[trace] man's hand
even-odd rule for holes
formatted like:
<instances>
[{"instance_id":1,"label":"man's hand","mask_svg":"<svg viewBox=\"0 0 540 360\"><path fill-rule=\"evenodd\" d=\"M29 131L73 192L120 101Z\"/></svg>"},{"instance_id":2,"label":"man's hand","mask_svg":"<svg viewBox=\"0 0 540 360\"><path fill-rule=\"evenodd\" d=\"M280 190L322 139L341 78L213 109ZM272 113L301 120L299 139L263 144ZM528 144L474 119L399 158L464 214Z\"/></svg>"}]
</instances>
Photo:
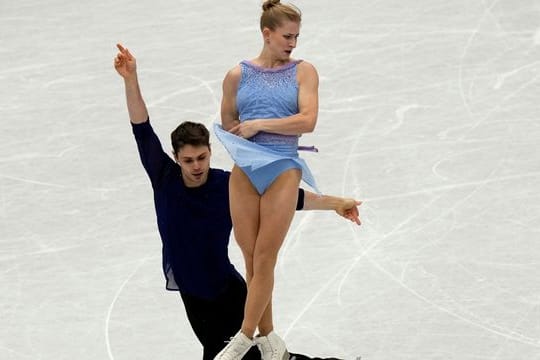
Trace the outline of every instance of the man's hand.
<instances>
[{"instance_id":1,"label":"man's hand","mask_svg":"<svg viewBox=\"0 0 540 360\"><path fill-rule=\"evenodd\" d=\"M119 52L114 60L114 66L119 75L126 79L136 76L136 60L126 47L125 49L121 44L117 44L117 49L118 47Z\"/></svg>"},{"instance_id":2,"label":"man's hand","mask_svg":"<svg viewBox=\"0 0 540 360\"><path fill-rule=\"evenodd\" d=\"M361 222L359 216L359 211L358 207L363 203L352 198L348 198L328 195L317 195L304 189L304 199L303 210L334 210L339 215L361 226Z\"/></svg>"},{"instance_id":3,"label":"man's hand","mask_svg":"<svg viewBox=\"0 0 540 360\"><path fill-rule=\"evenodd\" d=\"M359 217L359 212L358 208L363 202L350 198L340 198L340 202L337 205L335 209L336 213L341 216L357 224L358 225L362 225Z\"/></svg>"}]
</instances>

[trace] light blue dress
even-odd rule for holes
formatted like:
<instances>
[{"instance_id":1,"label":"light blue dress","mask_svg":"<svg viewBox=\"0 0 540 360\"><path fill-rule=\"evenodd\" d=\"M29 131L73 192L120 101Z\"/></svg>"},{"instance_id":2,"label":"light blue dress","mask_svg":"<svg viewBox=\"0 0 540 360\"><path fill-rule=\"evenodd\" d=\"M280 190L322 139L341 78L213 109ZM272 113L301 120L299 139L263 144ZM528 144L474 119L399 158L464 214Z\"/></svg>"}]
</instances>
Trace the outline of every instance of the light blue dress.
<instances>
[{"instance_id":1,"label":"light blue dress","mask_svg":"<svg viewBox=\"0 0 540 360\"><path fill-rule=\"evenodd\" d=\"M214 124L214 132L229 153L236 165L244 171L261 196L271 183L283 172L292 168L302 169L302 180L319 193L315 180L305 161L298 156L298 135L285 135L261 132L249 139L244 139L225 131L219 124ZM237 106L240 122L258 119L282 118L299 113L298 102L297 65L302 61L294 61L275 68L264 68L246 61L241 61L241 78L238 86L237 97Z\"/></svg>"}]
</instances>

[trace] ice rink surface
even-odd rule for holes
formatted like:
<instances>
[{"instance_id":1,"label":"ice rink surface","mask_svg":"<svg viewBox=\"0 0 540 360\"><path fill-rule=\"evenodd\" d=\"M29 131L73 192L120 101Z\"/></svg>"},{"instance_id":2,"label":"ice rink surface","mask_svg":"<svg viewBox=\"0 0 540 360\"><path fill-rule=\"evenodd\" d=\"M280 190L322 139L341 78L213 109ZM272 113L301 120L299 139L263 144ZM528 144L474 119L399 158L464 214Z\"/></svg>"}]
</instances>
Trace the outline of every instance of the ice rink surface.
<instances>
[{"instance_id":1,"label":"ice rink surface","mask_svg":"<svg viewBox=\"0 0 540 360\"><path fill-rule=\"evenodd\" d=\"M313 62L320 74L320 113L316 131L301 138L302 145L317 145L321 152L304 154L324 193L360 198L363 224L360 228L328 212L298 212L282 251L276 272L275 319L277 331L285 337L290 350L314 355L373 360L441 359L448 360L540 360L540 3L536 0L398 0L345 1L298 0L305 17L295 57ZM14 1L0 0L0 360L52 359L61 360L201 359L200 348L186 320L179 295L165 291L161 268L161 244L157 232L150 184L139 162L126 111L122 80L112 68L116 42L123 42L137 57L141 85L155 129L168 150L170 131L181 121L192 120L211 125L218 117L222 78L240 60L256 57L262 45L258 25L260 2L252 0L216 1ZM231 168L231 162L220 143L213 137L213 167ZM230 247L234 263L243 271L237 246L232 239Z\"/></svg>"}]
</instances>

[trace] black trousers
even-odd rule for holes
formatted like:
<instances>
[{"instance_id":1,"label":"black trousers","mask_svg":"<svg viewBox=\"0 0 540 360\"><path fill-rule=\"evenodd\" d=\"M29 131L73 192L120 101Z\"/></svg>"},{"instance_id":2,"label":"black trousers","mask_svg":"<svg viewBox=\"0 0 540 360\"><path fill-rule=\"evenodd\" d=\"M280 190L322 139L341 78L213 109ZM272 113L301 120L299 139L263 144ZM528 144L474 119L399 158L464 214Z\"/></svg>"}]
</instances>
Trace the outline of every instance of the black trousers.
<instances>
[{"instance_id":1,"label":"black trousers","mask_svg":"<svg viewBox=\"0 0 540 360\"><path fill-rule=\"evenodd\" d=\"M241 327L244 314L244 306L247 295L247 287L243 278L238 275L230 279L229 285L223 294L217 298L212 300L207 300L185 294L181 294L189 321L193 330L203 347L203 360L213 360L216 355L225 347L227 341L237 333ZM245 360L261 360L261 356L258 348L254 346L250 350L243 358ZM300 354L290 353L290 358L297 360L318 360L321 358L311 358L305 355ZM326 360L338 360L340 359L329 358Z\"/></svg>"},{"instance_id":2,"label":"black trousers","mask_svg":"<svg viewBox=\"0 0 540 360\"><path fill-rule=\"evenodd\" d=\"M230 279L229 285L223 294L217 298L212 300L207 300L181 293L188 319L195 334L203 346L203 360L213 360L216 355L225 347L226 343L232 337L240 330L244 315L244 306L247 295L247 287L243 278L238 275ZM245 360L261 360L261 356L256 346L254 347L242 358Z\"/></svg>"}]
</instances>

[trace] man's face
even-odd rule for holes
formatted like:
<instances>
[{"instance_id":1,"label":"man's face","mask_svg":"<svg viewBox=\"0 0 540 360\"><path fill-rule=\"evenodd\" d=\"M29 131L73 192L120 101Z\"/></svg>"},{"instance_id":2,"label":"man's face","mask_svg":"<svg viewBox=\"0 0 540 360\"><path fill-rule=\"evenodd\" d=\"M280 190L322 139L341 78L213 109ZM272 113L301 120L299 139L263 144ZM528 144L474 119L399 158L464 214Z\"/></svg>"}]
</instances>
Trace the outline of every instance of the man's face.
<instances>
[{"instance_id":1,"label":"man's face","mask_svg":"<svg viewBox=\"0 0 540 360\"><path fill-rule=\"evenodd\" d=\"M204 145L197 146L189 145L185 145L175 154L175 158L182 170L182 176L184 183L187 187L199 187L206 183L210 166L210 162L211 152L208 146Z\"/></svg>"}]
</instances>

